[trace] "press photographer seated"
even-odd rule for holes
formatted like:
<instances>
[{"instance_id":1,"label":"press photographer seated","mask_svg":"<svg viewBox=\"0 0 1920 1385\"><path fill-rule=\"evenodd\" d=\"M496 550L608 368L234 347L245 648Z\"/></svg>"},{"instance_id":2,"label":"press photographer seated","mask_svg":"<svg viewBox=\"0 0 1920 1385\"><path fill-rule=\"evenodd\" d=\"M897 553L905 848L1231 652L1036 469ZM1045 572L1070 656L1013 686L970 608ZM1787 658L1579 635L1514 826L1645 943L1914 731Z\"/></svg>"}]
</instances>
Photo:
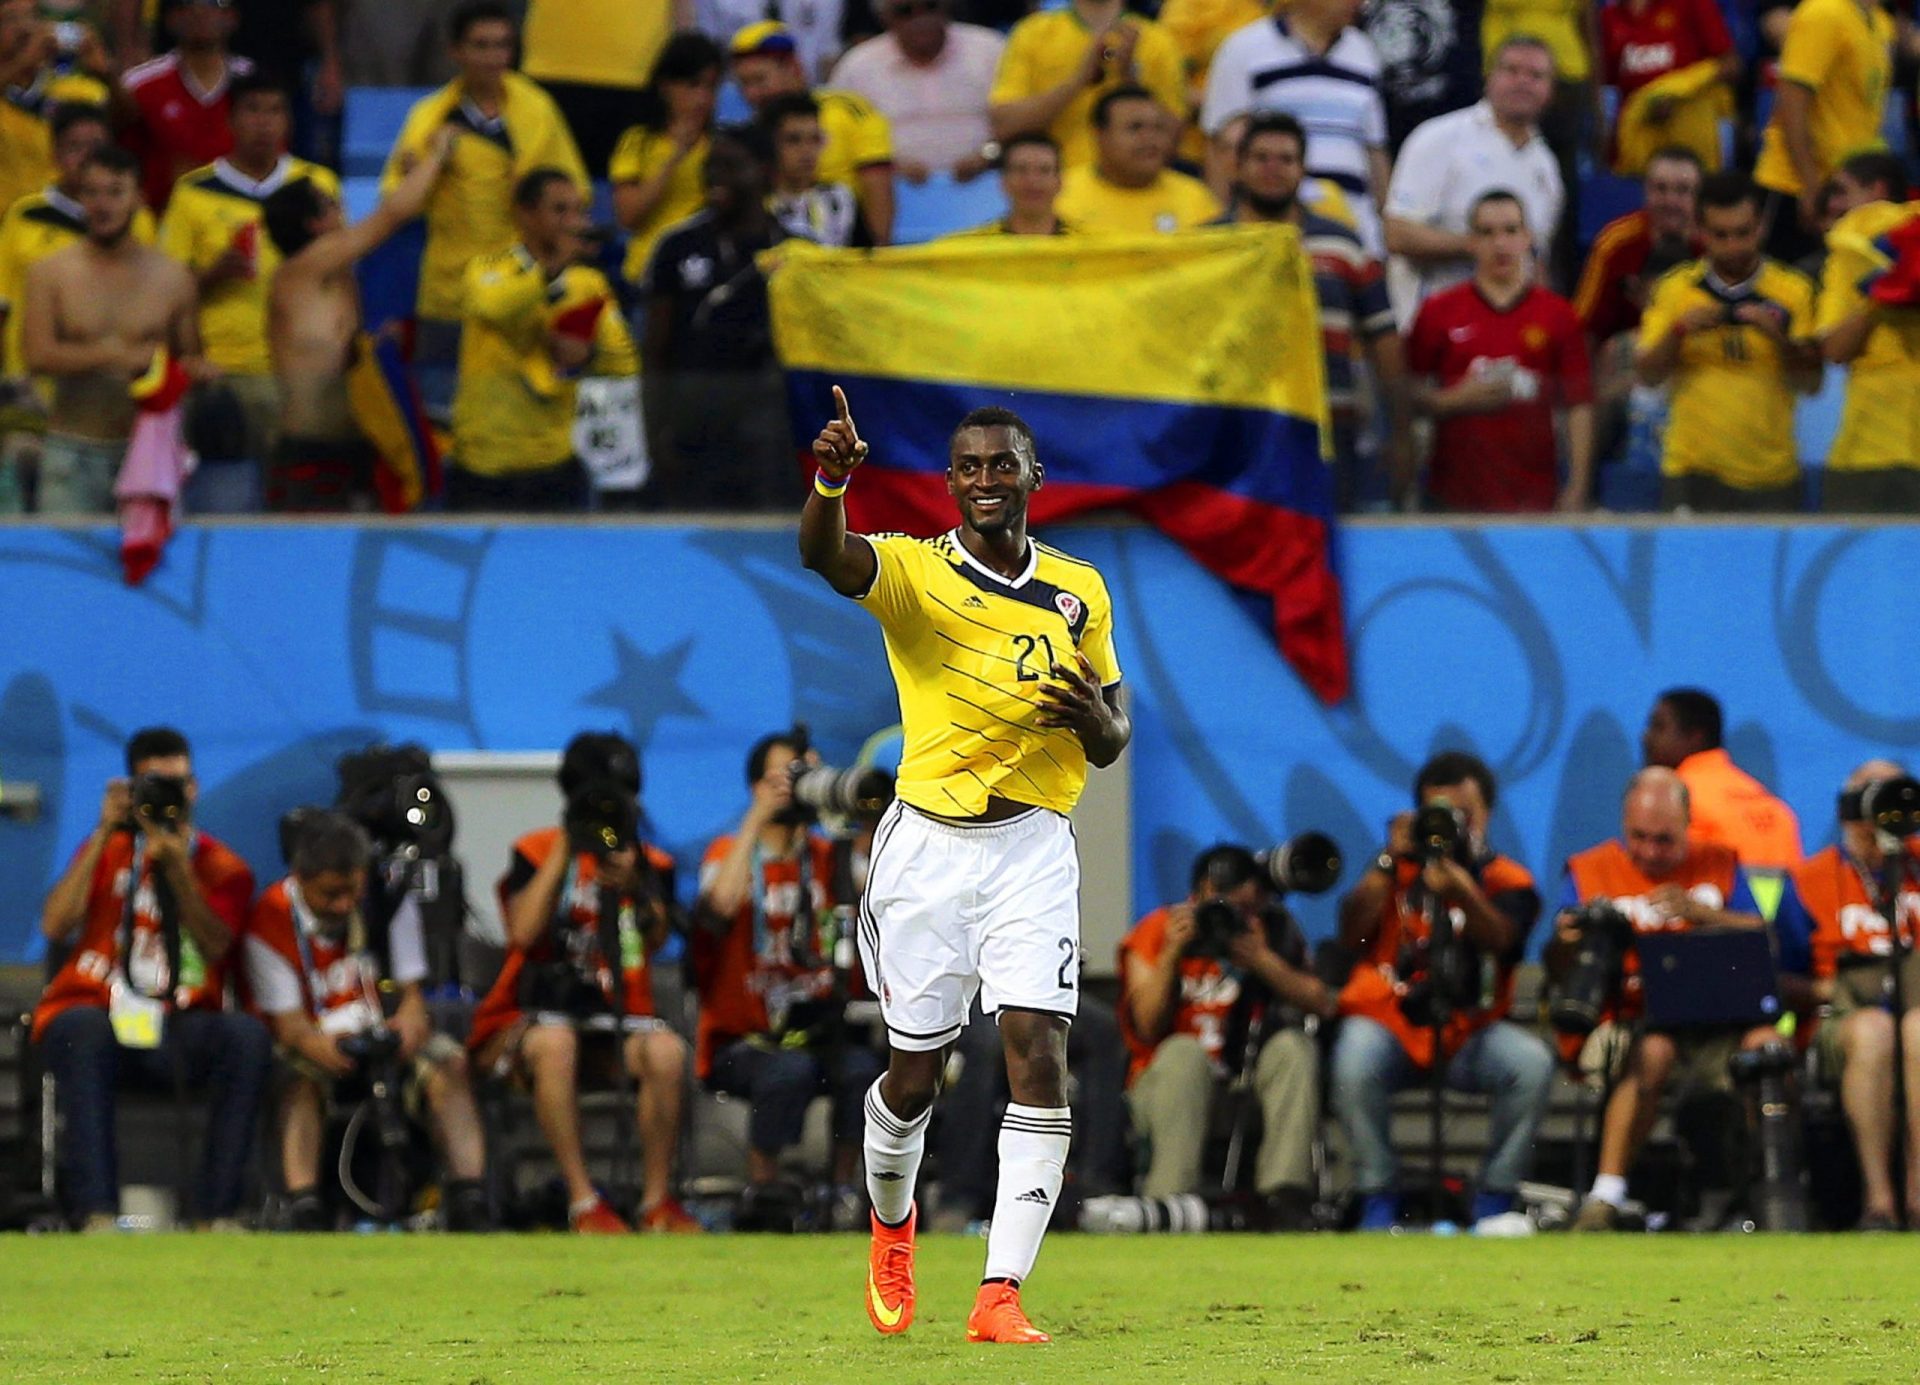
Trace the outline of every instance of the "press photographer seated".
<instances>
[{"instance_id":1,"label":"press photographer seated","mask_svg":"<svg viewBox=\"0 0 1920 1385\"><path fill-rule=\"evenodd\" d=\"M1740 1170L1745 1122L1734 1098L1728 1059L1741 1047L1756 1048L1777 1037L1771 1026L1693 1028L1675 1032L1652 1031L1645 1023L1637 937L1702 928L1762 929L1766 926L1733 849L1690 839L1688 790L1673 771L1658 766L1639 771L1630 781L1622 807L1621 836L1571 857L1554 938L1545 953L1546 970L1560 992L1553 1011L1565 1055L1588 1070L1619 1073L1603 1116L1598 1175L1575 1221L1576 1230L1605 1230L1618 1226L1630 1168L1657 1121L1660 1095L1676 1070L1687 1093L1703 1096L1694 1144L1709 1191L1723 1191Z\"/></svg>"},{"instance_id":2,"label":"press photographer seated","mask_svg":"<svg viewBox=\"0 0 1920 1385\"><path fill-rule=\"evenodd\" d=\"M1130 1053L1129 1102L1137 1132L1149 1142L1150 1156L1142 1193L1150 1198L1196 1193L1218 1080L1252 1063L1252 1086L1263 1127L1254 1185L1286 1223L1305 1225L1312 1206L1312 1142L1319 1115L1318 1049L1301 1022L1307 1013L1330 1019L1338 1010L1334 993L1308 970L1307 944L1292 916L1278 904L1267 873L1251 851L1237 845L1217 845L1195 858L1187 900L1154 911L1139 921L1120 946L1120 1025Z\"/></svg>"},{"instance_id":3,"label":"press photographer seated","mask_svg":"<svg viewBox=\"0 0 1920 1385\"><path fill-rule=\"evenodd\" d=\"M779 1181L779 1153L800 1141L808 1104L823 1090L833 1093L834 1181L843 1186L854 1183L863 1131L863 1095L885 1066L872 1047L845 1034L843 1011L849 986L859 986L858 963L849 956L847 971L836 969L832 935L821 927L837 899L851 895L850 878L836 885L838 857L853 848L810 830L818 814L794 798L794 766L817 761L799 729L762 738L749 751L745 770L752 799L735 833L715 839L703 858L693 946L693 971L701 1002L695 1070L711 1087L750 1100L748 1171L751 1183L762 1187Z\"/></svg>"},{"instance_id":4,"label":"press photographer seated","mask_svg":"<svg viewBox=\"0 0 1920 1385\"><path fill-rule=\"evenodd\" d=\"M1433 1078L1433 1064L1444 1061L1446 1086L1492 1097L1489 1149L1471 1211L1475 1226L1490 1233L1521 1230L1519 1223L1496 1220L1509 1213L1532 1156L1533 1138L1548 1101L1554 1061L1544 1042L1505 1020L1511 1008L1515 970L1541 906L1532 878L1522 865L1493 851L1485 833L1497 790L1492 773L1477 756L1455 751L1437 755L1418 770L1413 790L1418 811L1399 814L1373 867L1340 904L1340 941L1357 958L1340 998L1341 1023L1332 1056L1332 1104L1352 1148L1362 1230L1388 1229L1397 1217L1396 1162L1390 1136L1393 1092Z\"/></svg>"},{"instance_id":5,"label":"press photographer seated","mask_svg":"<svg viewBox=\"0 0 1920 1385\"><path fill-rule=\"evenodd\" d=\"M311 812L297 818L290 845L290 874L265 890L254 907L244 950L255 1007L268 1019L284 1069L278 1101L282 1170L292 1230L324 1230L334 1223L319 1185L329 1100L364 1100L370 1083L391 1074L397 1088L393 1110L424 1106L446 1164L445 1223L448 1230L483 1230L489 1221L483 1187L484 1139L461 1045L432 1029L421 985L429 974L421 913L413 893L402 894L389 919L380 917L367 891L374 844L359 824L337 813ZM398 995L390 1016L382 990Z\"/></svg>"},{"instance_id":6,"label":"press photographer seated","mask_svg":"<svg viewBox=\"0 0 1920 1385\"><path fill-rule=\"evenodd\" d=\"M1920 917L1920 784L1893 762L1878 760L1862 764L1848 779L1840 798L1840 841L1803 862L1793 873L1794 890L1809 916L1814 998L1823 1006L1816 1038L1826 1072L1839 1076L1841 1102L1854 1139L1862 1182L1861 1230L1894 1230L1902 1224L1892 1174L1898 1107L1896 1082L1905 1082L1904 1201L1907 1227L1920 1225L1920 1025L1920 962L1913 951ZM1896 1076L1896 1054L1903 1060L1905 1072Z\"/></svg>"},{"instance_id":7,"label":"press photographer seated","mask_svg":"<svg viewBox=\"0 0 1920 1385\"><path fill-rule=\"evenodd\" d=\"M98 824L55 885L43 907L42 930L50 945L74 946L33 1015L33 1037L54 1077L64 1136L59 1153L63 1199L72 1218L92 1229L111 1227L119 1204L114 1098L117 1083L130 1079L160 1092L205 1087L210 1097L209 1123L191 1216L219 1225L237 1217L257 1114L271 1065L269 1036L255 1018L224 1011L232 944L244 928L253 890L253 876L239 856L192 824L197 789L187 740L173 729L149 727L130 738L125 757L130 777L107 785Z\"/></svg>"},{"instance_id":8,"label":"press photographer seated","mask_svg":"<svg viewBox=\"0 0 1920 1385\"><path fill-rule=\"evenodd\" d=\"M535 1111L567 1190L570 1223L577 1232L622 1233L631 1228L602 1198L589 1177L582 1146L577 1095L581 1077L617 1081L622 1072L638 1084L637 1114L643 1159L640 1219L648 1230L698 1231L698 1225L670 1193L681 1128L687 1046L654 1012L648 958L665 940L674 918L673 858L639 838L640 759L631 743L613 733L581 733L567 745L558 776L566 804L562 825L535 830L518 839L499 889L510 948L501 972L475 1013L467 1046L478 1070L516 1079L530 1087Z\"/></svg>"}]
</instances>

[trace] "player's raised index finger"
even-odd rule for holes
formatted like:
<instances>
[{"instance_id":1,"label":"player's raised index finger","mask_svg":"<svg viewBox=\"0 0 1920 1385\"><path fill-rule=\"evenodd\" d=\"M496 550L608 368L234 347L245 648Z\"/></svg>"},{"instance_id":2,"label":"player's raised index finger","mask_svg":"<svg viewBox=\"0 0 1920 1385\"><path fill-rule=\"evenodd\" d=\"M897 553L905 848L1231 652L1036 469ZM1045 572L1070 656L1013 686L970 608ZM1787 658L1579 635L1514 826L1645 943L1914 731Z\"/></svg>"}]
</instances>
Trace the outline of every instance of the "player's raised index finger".
<instances>
[{"instance_id":1,"label":"player's raised index finger","mask_svg":"<svg viewBox=\"0 0 1920 1385\"><path fill-rule=\"evenodd\" d=\"M832 391L839 419L843 423L851 430L854 428L847 399L841 387L834 384Z\"/></svg>"}]
</instances>

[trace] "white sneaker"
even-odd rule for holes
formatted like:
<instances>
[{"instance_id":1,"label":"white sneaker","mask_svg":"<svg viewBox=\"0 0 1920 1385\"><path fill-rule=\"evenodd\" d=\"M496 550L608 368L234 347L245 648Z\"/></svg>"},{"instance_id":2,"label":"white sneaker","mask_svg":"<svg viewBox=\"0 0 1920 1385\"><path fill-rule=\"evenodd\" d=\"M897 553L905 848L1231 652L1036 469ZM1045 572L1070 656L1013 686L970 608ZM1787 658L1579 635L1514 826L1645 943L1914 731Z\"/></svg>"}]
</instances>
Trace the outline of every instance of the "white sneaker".
<instances>
[{"instance_id":1,"label":"white sneaker","mask_svg":"<svg viewBox=\"0 0 1920 1385\"><path fill-rule=\"evenodd\" d=\"M1536 1234L1536 1227L1526 1213L1518 1210L1512 1210L1481 1219L1472 1226L1472 1234L1483 1237L1496 1238L1514 1238L1530 1236Z\"/></svg>"}]
</instances>

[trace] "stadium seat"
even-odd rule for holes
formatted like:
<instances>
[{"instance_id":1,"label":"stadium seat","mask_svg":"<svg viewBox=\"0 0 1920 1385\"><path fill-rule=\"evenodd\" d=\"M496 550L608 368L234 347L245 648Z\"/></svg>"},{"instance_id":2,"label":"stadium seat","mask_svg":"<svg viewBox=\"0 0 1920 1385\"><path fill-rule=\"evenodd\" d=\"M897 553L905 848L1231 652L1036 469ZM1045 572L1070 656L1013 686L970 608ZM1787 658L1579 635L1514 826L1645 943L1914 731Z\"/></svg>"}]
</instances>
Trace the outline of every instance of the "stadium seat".
<instances>
[{"instance_id":1,"label":"stadium seat","mask_svg":"<svg viewBox=\"0 0 1920 1385\"><path fill-rule=\"evenodd\" d=\"M413 104L431 92L432 88L390 88L356 87L348 91L345 102L341 157L343 174L347 178L379 175Z\"/></svg>"},{"instance_id":2,"label":"stadium seat","mask_svg":"<svg viewBox=\"0 0 1920 1385\"><path fill-rule=\"evenodd\" d=\"M1800 400L1795 414L1795 428L1798 455L1804 467L1812 468L1824 466L1838 431L1845 393L1846 372L1838 369L1826 370L1821 390L1814 395Z\"/></svg>"},{"instance_id":3,"label":"stadium seat","mask_svg":"<svg viewBox=\"0 0 1920 1385\"><path fill-rule=\"evenodd\" d=\"M919 185L896 181L895 244L917 244L989 222L1005 213L1006 203L997 179L986 175L961 184L944 174L935 174Z\"/></svg>"}]
</instances>

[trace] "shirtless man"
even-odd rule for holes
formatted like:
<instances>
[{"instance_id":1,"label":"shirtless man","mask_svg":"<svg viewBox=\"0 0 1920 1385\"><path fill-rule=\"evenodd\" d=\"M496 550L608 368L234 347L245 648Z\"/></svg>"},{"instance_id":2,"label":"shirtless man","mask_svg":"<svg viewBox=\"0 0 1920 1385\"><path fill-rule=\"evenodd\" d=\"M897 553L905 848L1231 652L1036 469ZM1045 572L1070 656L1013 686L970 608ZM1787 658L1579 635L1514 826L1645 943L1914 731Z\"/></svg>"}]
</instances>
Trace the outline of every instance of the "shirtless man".
<instances>
[{"instance_id":1,"label":"shirtless man","mask_svg":"<svg viewBox=\"0 0 1920 1385\"><path fill-rule=\"evenodd\" d=\"M116 145L97 149L82 168L78 198L86 219L86 238L30 267L24 289L23 355L28 371L53 379L53 397L41 465L39 508L42 514L111 514L115 507L113 489L136 412L128 387L152 366L156 351L168 349L197 382L217 375L200 357L194 281L185 267L136 240L131 231L140 205L139 164Z\"/></svg>"},{"instance_id":2,"label":"shirtless man","mask_svg":"<svg viewBox=\"0 0 1920 1385\"><path fill-rule=\"evenodd\" d=\"M422 157L367 218L348 225L341 205L309 179L296 179L269 196L262 209L266 231L284 259L269 287L267 332L281 399L279 442L268 474L268 496L274 510L348 510L367 493L367 446L349 411L346 377L362 322L360 293L354 271L359 261L422 211L458 135L452 127L442 127Z\"/></svg>"}]
</instances>

